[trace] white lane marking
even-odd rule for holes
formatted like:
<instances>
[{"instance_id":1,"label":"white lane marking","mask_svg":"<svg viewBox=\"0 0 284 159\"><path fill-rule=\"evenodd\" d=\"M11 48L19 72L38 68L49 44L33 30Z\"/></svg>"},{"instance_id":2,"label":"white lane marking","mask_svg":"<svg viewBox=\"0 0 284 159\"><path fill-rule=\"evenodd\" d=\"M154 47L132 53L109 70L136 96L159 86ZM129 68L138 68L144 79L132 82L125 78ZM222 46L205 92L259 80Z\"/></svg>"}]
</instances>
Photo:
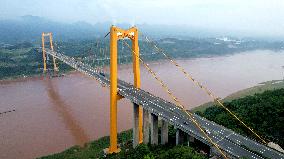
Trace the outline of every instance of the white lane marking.
<instances>
[{"instance_id":1,"label":"white lane marking","mask_svg":"<svg viewBox=\"0 0 284 159\"><path fill-rule=\"evenodd\" d=\"M230 133L230 134L222 138L218 141L217 140L216 144L223 140L225 138L227 138L233 134L234 133Z\"/></svg>"}]
</instances>

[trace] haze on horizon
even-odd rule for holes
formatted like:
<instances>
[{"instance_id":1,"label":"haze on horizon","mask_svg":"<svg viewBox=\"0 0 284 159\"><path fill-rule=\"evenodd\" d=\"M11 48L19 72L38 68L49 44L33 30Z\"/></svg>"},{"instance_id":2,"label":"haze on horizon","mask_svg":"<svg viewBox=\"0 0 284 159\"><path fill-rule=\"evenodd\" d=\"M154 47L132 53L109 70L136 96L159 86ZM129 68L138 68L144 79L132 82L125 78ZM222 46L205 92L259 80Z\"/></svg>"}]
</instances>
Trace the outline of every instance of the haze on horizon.
<instances>
[{"instance_id":1,"label":"haze on horizon","mask_svg":"<svg viewBox=\"0 0 284 159\"><path fill-rule=\"evenodd\" d=\"M201 0L132 0L122 0L119 2L112 0L62 0L58 1L54 0L0 0L0 19L8 19L15 18L20 16L29 15L44 17L52 20L71 23L79 21L87 22L92 24L106 22L110 22L114 24L121 23L128 23L132 25L138 24L163 25L178 25L186 27L193 27L205 29L218 30L237 32L254 35L284 37L284 0Z\"/></svg>"}]
</instances>

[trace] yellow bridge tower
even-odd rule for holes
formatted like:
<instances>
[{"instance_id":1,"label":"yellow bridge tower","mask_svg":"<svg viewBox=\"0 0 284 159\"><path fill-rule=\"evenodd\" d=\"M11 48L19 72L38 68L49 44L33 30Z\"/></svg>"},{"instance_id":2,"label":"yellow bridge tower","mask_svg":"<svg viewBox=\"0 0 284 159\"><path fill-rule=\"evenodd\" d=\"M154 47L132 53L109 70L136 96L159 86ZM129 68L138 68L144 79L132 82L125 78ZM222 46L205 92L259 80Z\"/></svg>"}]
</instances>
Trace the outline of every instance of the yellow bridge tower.
<instances>
[{"instance_id":1,"label":"yellow bridge tower","mask_svg":"<svg viewBox=\"0 0 284 159\"><path fill-rule=\"evenodd\" d=\"M50 47L51 51L54 51L53 44L52 33L44 33L43 31L42 36L42 47L43 59L43 63L44 67L43 70L45 73L47 69L46 62L46 55L47 57L45 50L45 37L49 37ZM58 68L56 64L55 58L53 55L53 61L54 71L58 71Z\"/></svg>"},{"instance_id":2,"label":"yellow bridge tower","mask_svg":"<svg viewBox=\"0 0 284 159\"><path fill-rule=\"evenodd\" d=\"M133 69L134 77L134 85L136 88L140 88L140 71L139 56L138 35L138 31L136 27L133 27L127 30L124 30L114 26L111 26L110 31L110 145L107 151L109 153L116 153L121 150L117 147L117 101L123 97L118 94L117 79L118 79L117 72L117 59L118 61L117 44L118 40L121 39L129 38L132 42ZM134 118L133 125L133 145L135 146L143 142L143 134L142 129L143 123L143 108L137 104L133 104L134 108L133 109Z\"/></svg>"}]
</instances>

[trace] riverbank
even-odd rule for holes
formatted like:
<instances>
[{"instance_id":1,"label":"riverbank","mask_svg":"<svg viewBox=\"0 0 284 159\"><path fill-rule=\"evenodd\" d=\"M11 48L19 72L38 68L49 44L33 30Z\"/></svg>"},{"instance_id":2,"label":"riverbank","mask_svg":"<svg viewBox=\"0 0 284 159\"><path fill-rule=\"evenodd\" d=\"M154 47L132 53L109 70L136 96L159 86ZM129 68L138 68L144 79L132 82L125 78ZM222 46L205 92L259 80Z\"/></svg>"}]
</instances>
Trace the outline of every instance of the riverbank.
<instances>
[{"instance_id":1,"label":"riverbank","mask_svg":"<svg viewBox=\"0 0 284 159\"><path fill-rule=\"evenodd\" d=\"M241 98L246 96L250 96L255 94L258 93L263 93L264 91L278 89L284 88L284 80L274 80L270 81L264 82L258 84L258 85L245 89L238 91L229 95L220 101L225 102L229 102L235 99ZM199 112L203 112L208 108L214 105L216 103L212 102L208 102L192 109L191 110L191 111L196 112L201 111Z\"/></svg>"},{"instance_id":2,"label":"riverbank","mask_svg":"<svg viewBox=\"0 0 284 159\"><path fill-rule=\"evenodd\" d=\"M9 84L9 83L18 82L24 82L28 81L42 79L40 78L47 77L61 77L67 75L69 75L79 73L75 70L71 70L69 71L61 71L56 75L52 73L53 74L49 74L49 73L45 75L43 73L39 74L30 75L26 76L20 76L8 77L0 80L0 85Z\"/></svg>"}]
</instances>

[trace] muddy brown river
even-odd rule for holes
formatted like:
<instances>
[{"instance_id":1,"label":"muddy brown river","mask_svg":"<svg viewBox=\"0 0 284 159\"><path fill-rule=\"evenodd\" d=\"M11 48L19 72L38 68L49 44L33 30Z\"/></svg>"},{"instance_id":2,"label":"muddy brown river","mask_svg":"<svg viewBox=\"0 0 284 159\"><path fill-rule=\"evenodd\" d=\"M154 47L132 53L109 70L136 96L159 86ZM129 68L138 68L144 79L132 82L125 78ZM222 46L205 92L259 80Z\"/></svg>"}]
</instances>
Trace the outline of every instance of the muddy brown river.
<instances>
[{"instance_id":1,"label":"muddy brown river","mask_svg":"<svg viewBox=\"0 0 284 159\"><path fill-rule=\"evenodd\" d=\"M94 80L79 73L73 73L62 77L47 79L35 78L0 82L0 112L12 111L0 115L0 159L33 158L62 151L67 148L74 145L82 145L87 142L109 134L109 91L107 87L102 87ZM217 95L222 98L236 91L253 86L261 82L272 80L283 79L284 75L284 52L275 52L264 50L259 50L230 55L226 56L178 60L179 63L198 80L205 85ZM195 107L210 100L208 96L188 80L172 65L165 61L151 63L150 65L165 82L188 109ZM118 112L118 130L121 131L131 128L132 124L132 108L131 104L128 100L124 99L119 101ZM170 99L159 85L143 67L141 71L142 88L152 93L168 100ZM131 65L120 66L119 73L119 77L127 81L132 81L132 74Z\"/></svg>"}]
</instances>

